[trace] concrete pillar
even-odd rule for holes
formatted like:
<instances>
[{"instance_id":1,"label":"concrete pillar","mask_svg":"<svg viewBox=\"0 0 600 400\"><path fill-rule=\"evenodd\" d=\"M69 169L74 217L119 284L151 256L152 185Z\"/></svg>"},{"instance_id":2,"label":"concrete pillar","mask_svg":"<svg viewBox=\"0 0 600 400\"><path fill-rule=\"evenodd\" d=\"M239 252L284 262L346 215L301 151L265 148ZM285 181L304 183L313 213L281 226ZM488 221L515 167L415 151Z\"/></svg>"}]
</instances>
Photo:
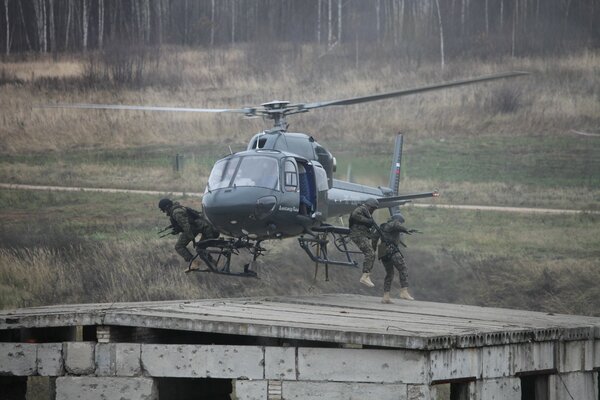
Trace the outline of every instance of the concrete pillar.
<instances>
[{"instance_id":1,"label":"concrete pillar","mask_svg":"<svg viewBox=\"0 0 600 400\"><path fill-rule=\"evenodd\" d=\"M76 400L74 399L89 400L123 399L134 400L158 400L158 389L154 379L145 377L137 377L133 378L125 377L85 377L67 376L56 378L56 400Z\"/></svg>"},{"instance_id":2,"label":"concrete pillar","mask_svg":"<svg viewBox=\"0 0 600 400\"><path fill-rule=\"evenodd\" d=\"M107 343L111 342L110 327L111 326L97 326L96 329L96 336L98 343Z\"/></svg>"}]
</instances>

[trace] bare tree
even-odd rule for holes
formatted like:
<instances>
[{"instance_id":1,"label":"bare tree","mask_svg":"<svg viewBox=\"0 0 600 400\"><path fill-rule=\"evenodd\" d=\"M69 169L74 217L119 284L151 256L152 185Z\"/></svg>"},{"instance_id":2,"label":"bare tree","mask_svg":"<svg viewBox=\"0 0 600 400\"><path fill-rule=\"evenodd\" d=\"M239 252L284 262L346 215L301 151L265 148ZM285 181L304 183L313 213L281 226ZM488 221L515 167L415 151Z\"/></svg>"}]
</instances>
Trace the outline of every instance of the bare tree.
<instances>
[{"instance_id":1,"label":"bare tree","mask_svg":"<svg viewBox=\"0 0 600 400\"><path fill-rule=\"evenodd\" d=\"M322 0L318 0L317 11L317 44L321 44L321 14L322 4Z\"/></svg>"},{"instance_id":2,"label":"bare tree","mask_svg":"<svg viewBox=\"0 0 600 400\"><path fill-rule=\"evenodd\" d=\"M232 44L235 43L235 25L236 19L235 21L236 7L236 0L232 0L231 15L231 42Z\"/></svg>"},{"instance_id":3,"label":"bare tree","mask_svg":"<svg viewBox=\"0 0 600 400\"><path fill-rule=\"evenodd\" d=\"M375 4L376 22L377 42L380 42L381 38L381 18L380 14L381 6L381 0L377 0Z\"/></svg>"},{"instance_id":4,"label":"bare tree","mask_svg":"<svg viewBox=\"0 0 600 400\"><path fill-rule=\"evenodd\" d=\"M210 39L210 43L211 47L214 46L215 36L215 23L216 25L215 16L215 0L211 0L211 22Z\"/></svg>"},{"instance_id":5,"label":"bare tree","mask_svg":"<svg viewBox=\"0 0 600 400\"><path fill-rule=\"evenodd\" d=\"M489 0L485 0L485 24L486 36L490 35L489 34ZM438 9L439 11L439 8Z\"/></svg>"},{"instance_id":6,"label":"bare tree","mask_svg":"<svg viewBox=\"0 0 600 400\"><path fill-rule=\"evenodd\" d=\"M43 53L47 52L47 38L46 34L47 28L46 11L45 0L33 0L33 3L35 15L38 40L39 52Z\"/></svg>"},{"instance_id":7,"label":"bare tree","mask_svg":"<svg viewBox=\"0 0 600 400\"><path fill-rule=\"evenodd\" d=\"M24 14L21 1L16 2L19 6L19 11L21 18L21 23L24 28L24 34L27 46L27 49L31 52L32 48L27 30L27 26L25 20Z\"/></svg>"},{"instance_id":8,"label":"bare tree","mask_svg":"<svg viewBox=\"0 0 600 400\"><path fill-rule=\"evenodd\" d=\"M55 29L54 6L54 0L48 0L49 12L49 22L50 44L51 52L56 55L56 50Z\"/></svg>"},{"instance_id":9,"label":"bare tree","mask_svg":"<svg viewBox=\"0 0 600 400\"><path fill-rule=\"evenodd\" d=\"M104 27L104 0L98 0L98 49L102 49L103 45Z\"/></svg>"},{"instance_id":10,"label":"bare tree","mask_svg":"<svg viewBox=\"0 0 600 400\"><path fill-rule=\"evenodd\" d=\"M66 50L68 49L69 37L71 18L72 11L73 5L72 0L67 0L67 7L66 5L67 11L67 16L65 30L65 34L64 49Z\"/></svg>"},{"instance_id":11,"label":"bare tree","mask_svg":"<svg viewBox=\"0 0 600 400\"><path fill-rule=\"evenodd\" d=\"M441 13L440 9L439 0L435 0L437 10L438 18L439 33L440 41L440 48L441 68L443 72L445 66L444 45L443 27Z\"/></svg>"},{"instance_id":12,"label":"bare tree","mask_svg":"<svg viewBox=\"0 0 600 400\"><path fill-rule=\"evenodd\" d=\"M10 55L10 32L9 15L8 4L9 0L4 0L5 15L6 25L6 55Z\"/></svg>"},{"instance_id":13,"label":"bare tree","mask_svg":"<svg viewBox=\"0 0 600 400\"><path fill-rule=\"evenodd\" d=\"M88 41L88 35L89 13L89 0L81 0L82 2L82 42L83 52L87 51Z\"/></svg>"},{"instance_id":14,"label":"bare tree","mask_svg":"<svg viewBox=\"0 0 600 400\"><path fill-rule=\"evenodd\" d=\"M342 39L342 0L338 0L338 30L337 39L338 43L341 43Z\"/></svg>"},{"instance_id":15,"label":"bare tree","mask_svg":"<svg viewBox=\"0 0 600 400\"><path fill-rule=\"evenodd\" d=\"M328 47L331 47L333 43L333 37L332 16L332 0L328 0Z\"/></svg>"}]
</instances>

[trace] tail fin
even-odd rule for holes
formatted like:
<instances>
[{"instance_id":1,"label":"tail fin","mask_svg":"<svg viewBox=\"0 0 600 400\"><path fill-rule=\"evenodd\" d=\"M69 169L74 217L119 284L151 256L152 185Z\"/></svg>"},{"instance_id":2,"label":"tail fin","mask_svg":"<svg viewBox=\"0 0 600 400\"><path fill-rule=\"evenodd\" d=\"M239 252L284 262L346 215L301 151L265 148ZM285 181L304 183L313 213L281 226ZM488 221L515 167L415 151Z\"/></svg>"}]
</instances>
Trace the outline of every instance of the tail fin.
<instances>
[{"instance_id":1,"label":"tail fin","mask_svg":"<svg viewBox=\"0 0 600 400\"><path fill-rule=\"evenodd\" d=\"M403 142L403 133L398 133L396 137L393 157L390 170L389 183L388 187L392 190L392 196L397 196L399 188L401 173L401 165ZM398 205L393 207L389 207L390 215L400 214L400 209Z\"/></svg>"}]
</instances>

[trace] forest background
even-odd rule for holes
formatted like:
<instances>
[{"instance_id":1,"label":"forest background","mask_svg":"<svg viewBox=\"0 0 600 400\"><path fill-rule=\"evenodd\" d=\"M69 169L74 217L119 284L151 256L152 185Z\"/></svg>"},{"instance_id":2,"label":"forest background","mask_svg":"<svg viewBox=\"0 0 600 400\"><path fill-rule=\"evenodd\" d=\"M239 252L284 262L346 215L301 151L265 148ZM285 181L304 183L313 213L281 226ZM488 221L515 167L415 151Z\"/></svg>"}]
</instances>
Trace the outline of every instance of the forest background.
<instances>
[{"instance_id":1,"label":"forest background","mask_svg":"<svg viewBox=\"0 0 600 400\"><path fill-rule=\"evenodd\" d=\"M407 238L411 289L418 299L594 315L600 315L600 216L594 212L600 210L600 2L596 0L202 0L1 0L0 17L0 182L145 189L164 191L202 192L213 162L230 151L243 150L252 134L268 127L263 120L219 116L43 109L33 106L58 103L104 103L236 108L277 99L313 101L352 97L510 70L530 70L528 77L339 109L320 111L290 119L290 130L310 133L338 158L338 177L372 185L386 185L394 134L401 130L405 137L401 192L439 188L443 196L434 204L472 204L581 210L576 214L530 214L405 207L408 226L425 232ZM0 308L76 302L102 302L334 292L380 295L384 268L375 266L375 290L358 286L359 270L332 269L329 283L308 262L294 240L268 242L269 253L259 263L260 280L182 274L185 266L172 250L174 240L157 238L156 232L168 223L155 207L160 196L132 194L0 190ZM184 169L175 171L171 163L177 154L184 156ZM177 200L199 208L199 198L183 196ZM378 211L378 221L385 221L385 211Z\"/></svg>"}]
</instances>

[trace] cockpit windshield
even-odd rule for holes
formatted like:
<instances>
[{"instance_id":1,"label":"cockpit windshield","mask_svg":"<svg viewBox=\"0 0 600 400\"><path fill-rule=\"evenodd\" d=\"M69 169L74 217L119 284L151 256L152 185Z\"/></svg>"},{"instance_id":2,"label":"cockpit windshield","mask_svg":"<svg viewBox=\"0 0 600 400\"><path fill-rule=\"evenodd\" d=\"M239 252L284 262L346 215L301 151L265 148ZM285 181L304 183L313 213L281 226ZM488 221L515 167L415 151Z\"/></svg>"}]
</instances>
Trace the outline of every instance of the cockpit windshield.
<instances>
[{"instance_id":1,"label":"cockpit windshield","mask_svg":"<svg viewBox=\"0 0 600 400\"><path fill-rule=\"evenodd\" d=\"M233 186L252 186L263 187L271 189L279 189L279 172L278 161L276 158L264 156L248 156L240 158L231 158L219 161L214 167L209 178L209 189L212 190Z\"/></svg>"},{"instance_id":2,"label":"cockpit windshield","mask_svg":"<svg viewBox=\"0 0 600 400\"><path fill-rule=\"evenodd\" d=\"M223 160L218 161L214 166L209 177L208 188L212 190L229 187L232 178L239 163L240 159L238 158L228 158Z\"/></svg>"}]
</instances>

